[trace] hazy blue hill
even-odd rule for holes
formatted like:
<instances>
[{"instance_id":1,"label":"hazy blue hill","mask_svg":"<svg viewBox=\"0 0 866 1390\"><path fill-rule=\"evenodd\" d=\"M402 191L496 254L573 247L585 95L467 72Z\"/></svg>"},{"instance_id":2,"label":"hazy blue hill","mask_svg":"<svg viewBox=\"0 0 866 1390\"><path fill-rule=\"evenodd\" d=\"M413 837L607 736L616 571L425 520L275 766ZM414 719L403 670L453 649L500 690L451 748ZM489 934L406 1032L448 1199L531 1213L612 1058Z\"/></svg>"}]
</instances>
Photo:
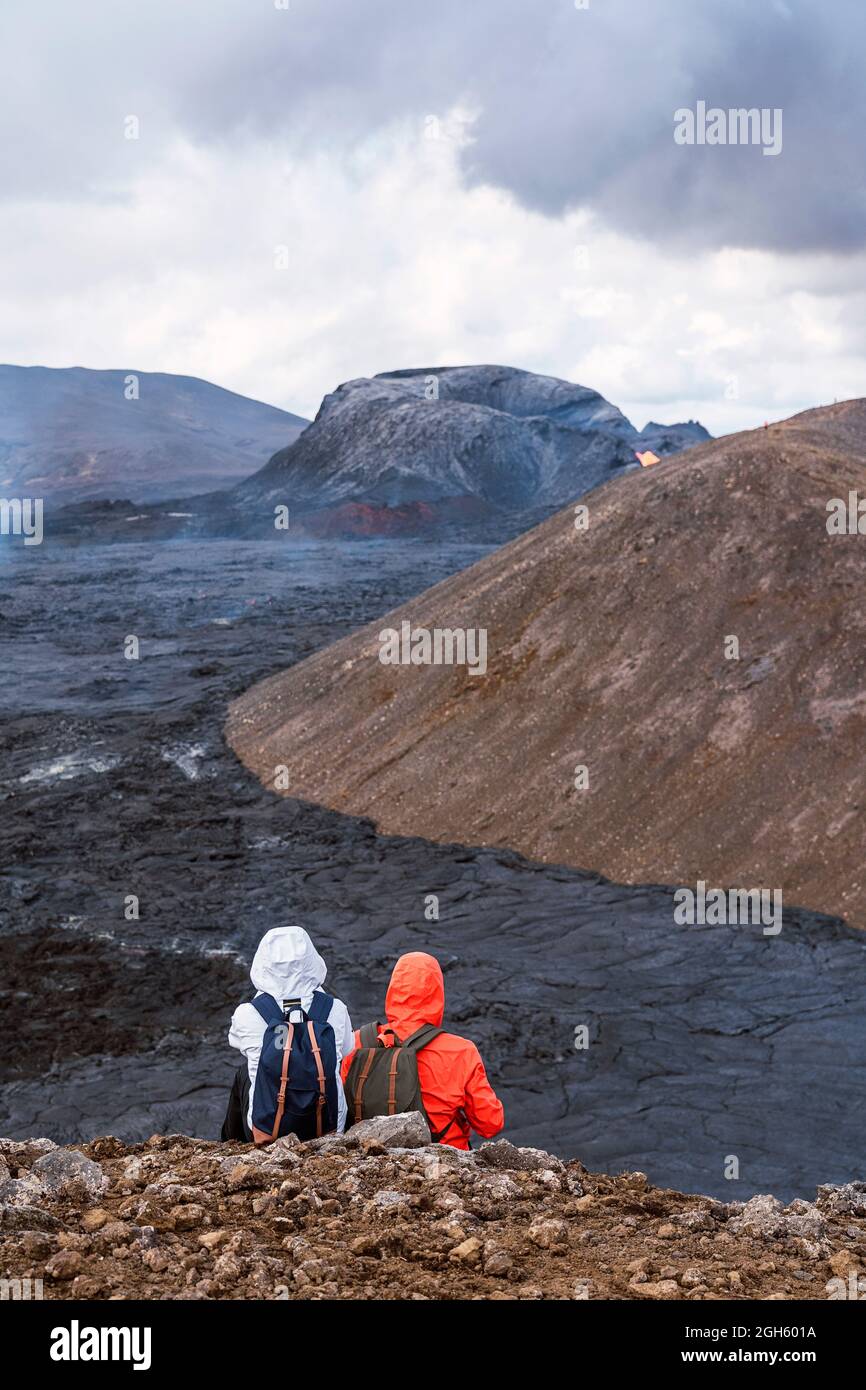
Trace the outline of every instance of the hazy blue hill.
<instances>
[{"instance_id":1,"label":"hazy blue hill","mask_svg":"<svg viewBox=\"0 0 866 1390\"><path fill-rule=\"evenodd\" d=\"M302 418L196 378L162 373L137 372L139 399L127 400L124 385L134 369L100 370L0 365L0 493L7 496L34 495L61 498L68 501L104 496L133 496L139 500L154 500L226 487L258 469L276 451L295 440L307 423Z\"/></svg>"}]
</instances>

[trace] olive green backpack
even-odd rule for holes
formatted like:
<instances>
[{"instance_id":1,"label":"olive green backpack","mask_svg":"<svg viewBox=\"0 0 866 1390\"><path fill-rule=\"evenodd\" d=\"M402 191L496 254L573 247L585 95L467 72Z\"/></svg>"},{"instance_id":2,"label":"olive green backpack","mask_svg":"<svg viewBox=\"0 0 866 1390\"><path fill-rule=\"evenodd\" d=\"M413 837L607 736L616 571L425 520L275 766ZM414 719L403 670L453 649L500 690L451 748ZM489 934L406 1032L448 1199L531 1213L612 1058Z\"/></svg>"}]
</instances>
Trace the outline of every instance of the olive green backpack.
<instances>
[{"instance_id":1,"label":"olive green backpack","mask_svg":"<svg viewBox=\"0 0 866 1390\"><path fill-rule=\"evenodd\" d=\"M347 1127L371 1117L418 1111L430 1123L423 1103L417 1065L417 1053L444 1030L430 1024L424 1024L403 1042L390 1027L383 1030L393 1038L393 1045L386 1045L379 1036L380 1023L372 1022L359 1029L359 1045L353 1057L345 1084L347 1107ZM443 1131L431 1134L432 1142L438 1142L451 1125L450 1121Z\"/></svg>"}]
</instances>

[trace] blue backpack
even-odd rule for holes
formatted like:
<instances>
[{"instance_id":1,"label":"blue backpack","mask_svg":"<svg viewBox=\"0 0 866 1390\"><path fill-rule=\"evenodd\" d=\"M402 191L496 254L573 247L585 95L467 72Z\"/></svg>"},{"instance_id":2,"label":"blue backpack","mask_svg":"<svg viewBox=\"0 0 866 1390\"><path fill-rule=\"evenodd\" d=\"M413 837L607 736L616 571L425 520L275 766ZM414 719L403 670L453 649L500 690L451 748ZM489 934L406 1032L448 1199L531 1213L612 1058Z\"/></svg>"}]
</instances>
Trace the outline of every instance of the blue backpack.
<instances>
[{"instance_id":1,"label":"blue backpack","mask_svg":"<svg viewBox=\"0 0 866 1390\"><path fill-rule=\"evenodd\" d=\"M251 1002L266 1023L253 1094L252 1125L253 1140L258 1144L268 1143L292 1132L301 1140L313 1139L336 1129L338 1117L336 1069L336 1043L333 1029L328 1021L334 998L323 991L315 991L309 1011L305 1013L297 1000L285 1001L283 1008L270 994L259 994Z\"/></svg>"}]
</instances>

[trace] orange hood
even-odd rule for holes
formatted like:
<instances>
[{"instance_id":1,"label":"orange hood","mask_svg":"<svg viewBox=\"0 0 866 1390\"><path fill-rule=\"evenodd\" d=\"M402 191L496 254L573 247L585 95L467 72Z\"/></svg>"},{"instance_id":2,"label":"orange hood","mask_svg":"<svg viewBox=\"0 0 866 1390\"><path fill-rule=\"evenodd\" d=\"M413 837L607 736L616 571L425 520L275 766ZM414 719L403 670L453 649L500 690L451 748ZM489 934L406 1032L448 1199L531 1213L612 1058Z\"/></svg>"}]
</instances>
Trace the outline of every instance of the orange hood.
<instances>
[{"instance_id":1,"label":"orange hood","mask_svg":"<svg viewBox=\"0 0 866 1390\"><path fill-rule=\"evenodd\" d=\"M441 1026L444 1014L445 1000L444 980L438 961L427 953L411 952L400 957L394 967L386 996L386 1012L388 1021L400 1038L404 1040L425 1023Z\"/></svg>"}]
</instances>

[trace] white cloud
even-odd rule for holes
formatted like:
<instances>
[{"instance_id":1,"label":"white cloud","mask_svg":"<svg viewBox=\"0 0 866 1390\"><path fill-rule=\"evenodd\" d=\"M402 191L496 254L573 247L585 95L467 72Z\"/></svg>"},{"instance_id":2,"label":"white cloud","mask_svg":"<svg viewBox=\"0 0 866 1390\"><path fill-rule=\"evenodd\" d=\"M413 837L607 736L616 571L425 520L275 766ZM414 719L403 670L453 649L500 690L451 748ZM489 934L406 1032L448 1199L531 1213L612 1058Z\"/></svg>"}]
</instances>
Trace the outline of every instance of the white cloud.
<instances>
[{"instance_id":1,"label":"white cloud","mask_svg":"<svg viewBox=\"0 0 866 1390\"><path fill-rule=\"evenodd\" d=\"M460 140L426 140L423 120L404 120L347 147L299 153L272 136L220 142L175 138L154 158L112 173L100 199L44 196L0 203L0 360L190 373L309 416L338 381L398 367L484 361L506 363L566 377L601 390L636 421L698 417L716 434L862 391L864 259L694 247L691 254L616 232L587 210L551 217L527 209L506 192L484 184L467 188L460 166ZM275 268L275 248L287 247L287 269Z\"/></svg>"}]
</instances>

